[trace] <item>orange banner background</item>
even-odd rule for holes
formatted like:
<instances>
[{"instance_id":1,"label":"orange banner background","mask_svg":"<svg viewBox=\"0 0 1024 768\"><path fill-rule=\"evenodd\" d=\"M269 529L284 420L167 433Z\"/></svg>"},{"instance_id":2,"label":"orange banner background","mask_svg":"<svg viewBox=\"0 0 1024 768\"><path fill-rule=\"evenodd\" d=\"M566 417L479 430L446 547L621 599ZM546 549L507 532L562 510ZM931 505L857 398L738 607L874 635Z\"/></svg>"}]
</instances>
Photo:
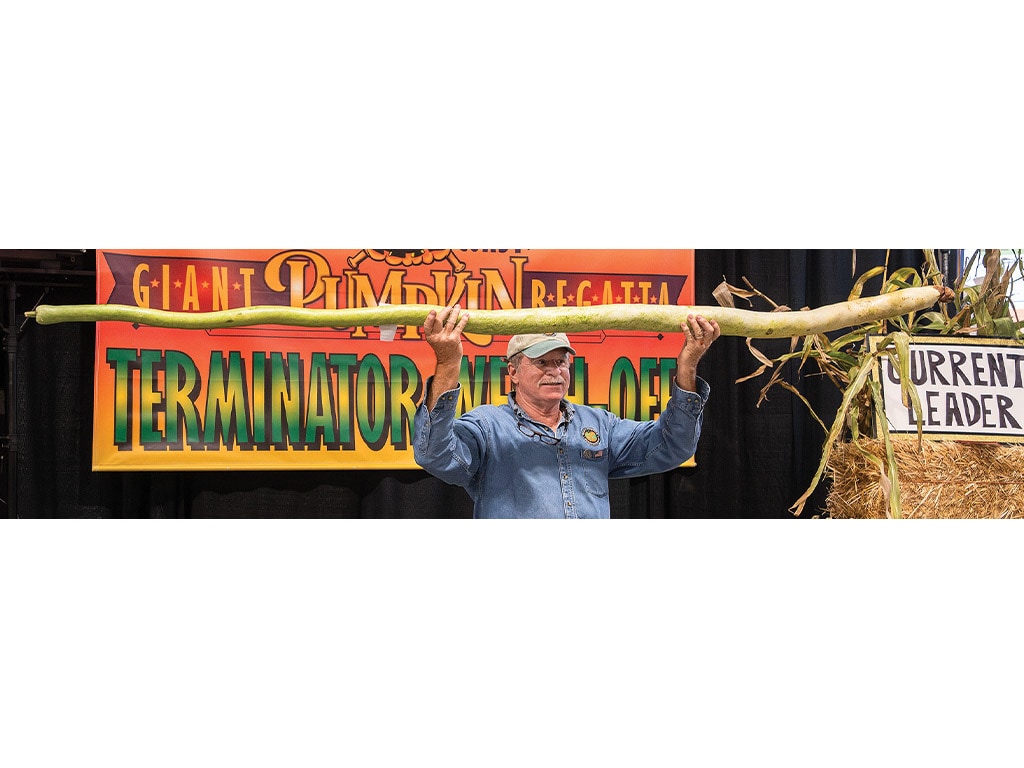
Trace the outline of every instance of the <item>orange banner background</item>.
<instances>
[{"instance_id":1,"label":"orange banner background","mask_svg":"<svg viewBox=\"0 0 1024 768\"><path fill-rule=\"evenodd\" d=\"M97 322L93 465L98 470L415 468L410 443L411 420L434 358L416 326L399 326L390 342L374 327L329 329L264 326L204 331L167 330L116 322ZM97 251L97 301L191 313L260 305L337 308L383 304L449 304L478 309L635 303L693 304L693 250L390 249L190 250L109 249ZM682 336L652 333L606 331L572 335L577 352L570 398L638 419L655 419L667 394ZM508 389L502 357L509 336L466 335L461 409L504 401Z\"/></svg>"}]
</instances>

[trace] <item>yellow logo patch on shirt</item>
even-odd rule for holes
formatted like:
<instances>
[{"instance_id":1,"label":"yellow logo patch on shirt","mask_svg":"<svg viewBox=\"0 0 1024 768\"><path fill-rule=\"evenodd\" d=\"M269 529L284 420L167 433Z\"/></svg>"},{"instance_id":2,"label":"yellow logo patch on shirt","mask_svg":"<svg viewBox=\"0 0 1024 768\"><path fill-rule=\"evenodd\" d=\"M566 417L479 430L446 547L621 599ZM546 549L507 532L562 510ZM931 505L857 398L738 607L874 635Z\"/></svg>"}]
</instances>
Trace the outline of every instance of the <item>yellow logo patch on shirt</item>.
<instances>
[{"instance_id":1,"label":"yellow logo patch on shirt","mask_svg":"<svg viewBox=\"0 0 1024 768\"><path fill-rule=\"evenodd\" d=\"M581 433L583 438L590 444L597 444L600 439L599 435L594 429L590 428L584 428Z\"/></svg>"}]
</instances>

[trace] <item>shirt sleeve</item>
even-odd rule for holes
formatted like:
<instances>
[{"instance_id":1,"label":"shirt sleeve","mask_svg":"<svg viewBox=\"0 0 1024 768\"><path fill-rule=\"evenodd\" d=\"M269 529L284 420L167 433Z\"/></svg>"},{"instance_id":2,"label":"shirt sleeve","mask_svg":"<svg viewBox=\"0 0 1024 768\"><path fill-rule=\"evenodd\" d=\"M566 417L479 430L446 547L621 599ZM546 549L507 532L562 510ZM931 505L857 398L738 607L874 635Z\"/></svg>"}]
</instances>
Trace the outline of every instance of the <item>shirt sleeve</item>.
<instances>
[{"instance_id":1,"label":"shirt sleeve","mask_svg":"<svg viewBox=\"0 0 1024 768\"><path fill-rule=\"evenodd\" d=\"M704 406L710 395L710 387L705 380L697 376L697 392L683 391L673 380L670 399L657 420L648 421L617 420L613 427L610 448L612 456L609 476L613 478L631 477L663 472L677 467L694 455L700 437Z\"/></svg>"},{"instance_id":2,"label":"shirt sleeve","mask_svg":"<svg viewBox=\"0 0 1024 768\"><path fill-rule=\"evenodd\" d=\"M433 475L453 485L468 487L472 481L483 461L485 440L480 427L471 418L456 419L456 411L461 388L458 384L455 388L439 395L432 410L427 410L425 397L414 415L414 436L413 440L414 458L419 465ZM427 381L424 391L429 393L432 382L432 377Z\"/></svg>"}]
</instances>

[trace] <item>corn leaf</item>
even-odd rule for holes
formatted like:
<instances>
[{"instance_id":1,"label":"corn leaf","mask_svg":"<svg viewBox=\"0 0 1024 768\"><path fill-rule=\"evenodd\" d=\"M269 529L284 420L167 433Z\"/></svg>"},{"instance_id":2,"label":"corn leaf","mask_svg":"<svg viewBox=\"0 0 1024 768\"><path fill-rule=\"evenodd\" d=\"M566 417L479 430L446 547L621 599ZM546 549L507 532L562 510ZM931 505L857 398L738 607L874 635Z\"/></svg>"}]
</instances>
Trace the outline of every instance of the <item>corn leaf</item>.
<instances>
[{"instance_id":1,"label":"corn leaf","mask_svg":"<svg viewBox=\"0 0 1024 768\"><path fill-rule=\"evenodd\" d=\"M842 435L843 428L847 414L854 400L864 386L871 372L871 365L865 365L851 370L852 381L844 392L841 404L823 447L821 460L809 487L795 503L790 507L790 511L796 516L800 515L808 499L820 482L825 470L834 445Z\"/></svg>"},{"instance_id":2,"label":"corn leaf","mask_svg":"<svg viewBox=\"0 0 1024 768\"><path fill-rule=\"evenodd\" d=\"M866 282L875 276L884 274L884 267L875 267L867 271L857 279L849 295L849 300L853 300L861 297Z\"/></svg>"},{"instance_id":3,"label":"corn leaf","mask_svg":"<svg viewBox=\"0 0 1024 768\"><path fill-rule=\"evenodd\" d=\"M902 517L900 490L897 467L891 436L888 429L884 427L886 419L879 381L868 382L874 400L876 413L881 424L883 424L882 437L886 452L886 472L884 476L887 477L889 510L890 516L896 520Z\"/></svg>"}]
</instances>

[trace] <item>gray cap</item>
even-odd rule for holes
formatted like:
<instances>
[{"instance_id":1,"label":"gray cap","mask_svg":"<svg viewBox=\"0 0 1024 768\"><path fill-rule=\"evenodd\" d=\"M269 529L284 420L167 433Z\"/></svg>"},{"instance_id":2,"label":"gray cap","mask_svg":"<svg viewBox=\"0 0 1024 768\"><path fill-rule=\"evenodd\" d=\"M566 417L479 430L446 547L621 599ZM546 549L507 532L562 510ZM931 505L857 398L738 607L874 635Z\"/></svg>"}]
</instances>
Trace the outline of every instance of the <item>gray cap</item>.
<instances>
[{"instance_id":1,"label":"gray cap","mask_svg":"<svg viewBox=\"0 0 1024 768\"><path fill-rule=\"evenodd\" d=\"M531 359L537 358L555 349L566 348L572 355L577 353L571 346L565 333L535 333L533 334L521 334L511 337L508 343L506 359L509 359L521 352Z\"/></svg>"}]
</instances>

